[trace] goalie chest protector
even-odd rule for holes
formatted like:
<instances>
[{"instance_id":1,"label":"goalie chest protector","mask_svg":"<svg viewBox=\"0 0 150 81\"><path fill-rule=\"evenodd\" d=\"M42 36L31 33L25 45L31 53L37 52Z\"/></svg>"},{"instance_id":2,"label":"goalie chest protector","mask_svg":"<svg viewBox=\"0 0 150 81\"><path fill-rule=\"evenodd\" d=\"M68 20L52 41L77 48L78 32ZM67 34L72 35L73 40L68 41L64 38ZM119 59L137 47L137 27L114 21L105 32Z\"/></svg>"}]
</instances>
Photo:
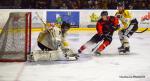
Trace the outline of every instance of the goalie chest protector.
<instances>
[{"instance_id":1,"label":"goalie chest protector","mask_svg":"<svg viewBox=\"0 0 150 81\"><path fill-rule=\"evenodd\" d=\"M56 50L58 49L58 43L61 42L61 32L59 28L55 27L47 30L43 30L45 31L40 32L37 40L39 42L45 46L51 49Z\"/></svg>"}]
</instances>

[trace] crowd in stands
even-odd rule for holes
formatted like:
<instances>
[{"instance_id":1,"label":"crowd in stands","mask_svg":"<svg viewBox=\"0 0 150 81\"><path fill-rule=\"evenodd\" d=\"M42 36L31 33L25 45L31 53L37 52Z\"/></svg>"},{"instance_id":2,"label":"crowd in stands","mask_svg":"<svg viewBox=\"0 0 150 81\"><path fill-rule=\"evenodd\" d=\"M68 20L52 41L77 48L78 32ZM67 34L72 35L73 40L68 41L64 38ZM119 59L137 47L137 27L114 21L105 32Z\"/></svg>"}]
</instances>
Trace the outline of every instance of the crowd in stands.
<instances>
[{"instance_id":1,"label":"crowd in stands","mask_svg":"<svg viewBox=\"0 0 150 81\"><path fill-rule=\"evenodd\" d=\"M146 10L150 9L150 0L0 0L0 6L1 10L3 8L13 8L17 9L15 8L26 9L116 9L117 7L117 3L120 2L124 2L126 10L127 9L148 9Z\"/></svg>"}]
</instances>

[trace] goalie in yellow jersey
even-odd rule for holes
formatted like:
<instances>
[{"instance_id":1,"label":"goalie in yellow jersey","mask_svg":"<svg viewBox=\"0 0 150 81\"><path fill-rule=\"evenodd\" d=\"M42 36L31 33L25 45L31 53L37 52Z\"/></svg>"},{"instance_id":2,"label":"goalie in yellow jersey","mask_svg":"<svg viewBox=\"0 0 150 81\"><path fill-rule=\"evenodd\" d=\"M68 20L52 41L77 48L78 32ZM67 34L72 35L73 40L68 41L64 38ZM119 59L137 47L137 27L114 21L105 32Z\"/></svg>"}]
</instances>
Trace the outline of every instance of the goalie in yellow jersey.
<instances>
[{"instance_id":1,"label":"goalie in yellow jersey","mask_svg":"<svg viewBox=\"0 0 150 81\"><path fill-rule=\"evenodd\" d=\"M119 3L117 7L117 11L115 15L115 16L119 18L119 19L123 25L123 28L122 26L118 33L119 34L119 38L121 42L122 46L121 44L121 47L118 48L119 53L122 54L126 54L130 52L129 37L133 35L133 33L137 31L138 27L138 23L137 19L132 17L132 15L129 11L124 9L124 4L123 3Z\"/></svg>"},{"instance_id":2,"label":"goalie in yellow jersey","mask_svg":"<svg viewBox=\"0 0 150 81\"><path fill-rule=\"evenodd\" d=\"M70 24L66 22L64 22L60 25L62 26L59 28L55 25L46 26L46 29L44 31L40 32L38 37L37 42L38 46L41 50L34 51L32 54L31 59L32 61L45 60L73 60L71 59L76 60L78 59L78 55L73 52L73 50L68 47L68 44L66 40L65 39L66 34L67 32L70 28Z\"/></svg>"},{"instance_id":3,"label":"goalie in yellow jersey","mask_svg":"<svg viewBox=\"0 0 150 81\"><path fill-rule=\"evenodd\" d=\"M60 45L62 49L67 48L68 48L68 43L65 39L66 34L67 32L70 28L70 24L65 22L63 22L60 28L58 27L54 24L49 25L46 30L45 30L41 32L40 33L38 37L37 41L39 48L43 51L48 51L57 50Z\"/></svg>"}]
</instances>

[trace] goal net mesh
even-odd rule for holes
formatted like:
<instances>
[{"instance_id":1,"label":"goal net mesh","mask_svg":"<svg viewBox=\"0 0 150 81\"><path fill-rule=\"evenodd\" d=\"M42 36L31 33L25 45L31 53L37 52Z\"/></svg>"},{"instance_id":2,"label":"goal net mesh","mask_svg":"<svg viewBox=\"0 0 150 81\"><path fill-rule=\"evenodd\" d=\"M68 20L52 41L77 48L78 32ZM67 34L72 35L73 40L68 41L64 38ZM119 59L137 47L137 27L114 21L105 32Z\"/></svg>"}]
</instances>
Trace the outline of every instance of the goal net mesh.
<instances>
[{"instance_id":1,"label":"goal net mesh","mask_svg":"<svg viewBox=\"0 0 150 81\"><path fill-rule=\"evenodd\" d=\"M27 12L11 12L9 15L8 19L4 26L0 28L0 61L26 61L27 57L27 53L31 52L30 51L31 33L31 13Z\"/></svg>"}]
</instances>

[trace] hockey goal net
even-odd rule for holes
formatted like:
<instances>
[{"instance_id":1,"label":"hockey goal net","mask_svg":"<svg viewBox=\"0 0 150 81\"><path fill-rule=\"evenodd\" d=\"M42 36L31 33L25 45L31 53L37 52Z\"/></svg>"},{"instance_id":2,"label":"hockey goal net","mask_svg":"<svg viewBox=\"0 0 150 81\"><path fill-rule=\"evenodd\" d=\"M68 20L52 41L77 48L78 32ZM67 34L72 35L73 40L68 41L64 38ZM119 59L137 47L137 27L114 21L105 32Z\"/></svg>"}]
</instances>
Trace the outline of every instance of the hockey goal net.
<instances>
[{"instance_id":1,"label":"hockey goal net","mask_svg":"<svg viewBox=\"0 0 150 81\"><path fill-rule=\"evenodd\" d=\"M29 12L13 12L9 13L9 16L4 26L2 27L0 27L0 62L22 62L27 60L27 55L30 51L31 47L31 13Z\"/></svg>"}]
</instances>

